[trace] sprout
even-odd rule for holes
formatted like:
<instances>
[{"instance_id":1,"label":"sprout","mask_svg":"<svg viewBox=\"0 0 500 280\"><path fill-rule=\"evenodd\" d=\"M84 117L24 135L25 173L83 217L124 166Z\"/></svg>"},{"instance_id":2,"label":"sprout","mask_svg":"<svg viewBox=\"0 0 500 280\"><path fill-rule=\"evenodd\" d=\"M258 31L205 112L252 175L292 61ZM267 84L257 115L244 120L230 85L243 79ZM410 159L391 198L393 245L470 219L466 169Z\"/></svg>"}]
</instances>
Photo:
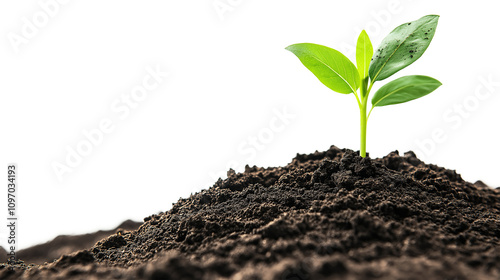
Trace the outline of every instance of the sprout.
<instances>
[{"instance_id":1,"label":"sprout","mask_svg":"<svg viewBox=\"0 0 500 280\"><path fill-rule=\"evenodd\" d=\"M383 80L391 76L420 58L430 44L435 32L439 17L435 15L427 15L415 21L403 24L395 28L381 43L379 47L374 53L372 45L367 33L363 30L359 36L356 48L356 67L348 58L338 51L325 46L309 43L303 43L291 45L286 48L297 56L302 63L307 68L326 86L336 92L346 94L353 93L356 98L360 112L360 153L361 157L366 157L366 134L367 122L373 108L407 102L425 96L439 87L441 83L435 79L427 76L417 75L403 76L384 85L375 93L371 100L371 107L367 114L368 97L375 82Z\"/></svg>"}]
</instances>

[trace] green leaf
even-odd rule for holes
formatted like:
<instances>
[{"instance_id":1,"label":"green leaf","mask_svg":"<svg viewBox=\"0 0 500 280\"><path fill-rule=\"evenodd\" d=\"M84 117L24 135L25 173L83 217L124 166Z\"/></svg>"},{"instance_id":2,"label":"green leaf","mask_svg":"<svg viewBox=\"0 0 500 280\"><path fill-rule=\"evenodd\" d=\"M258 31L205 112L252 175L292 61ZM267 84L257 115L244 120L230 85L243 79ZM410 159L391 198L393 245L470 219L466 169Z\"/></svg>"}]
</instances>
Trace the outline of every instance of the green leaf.
<instances>
[{"instance_id":1,"label":"green leaf","mask_svg":"<svg viewBox=\"0 0 500 280\"><path fill-rule=\"evenodd\" d=\"M359 88L360 82L359 74L356 68L352 62L340 52L325 46L309 43L301 43L288 46L286 49L295 54L300 60L322 83L332 90L340 93L347 94L354 92Z\"/></svg>"},{"instance_id":2,"label":"green leaf","mask_svg":"<svg viewBox=\"0 0 500 280\"><path fill-rule=\"evenodd\" d=\"M429 45L434 35L438 21L439 16L435 15L427 15L415 21L403 24L394 29L381 43L377 50L376 50L369 68L369 75L372 81L383 80L411 64L422 56Z\"/></svg>"},{"instance_id":3,"label":"green leaf","mask_svg":"<svg viewBox=\"0 0 500 280\"><path fill-rule=\"evenodd\" d=\"M357 41L356 50L356 57L357 67L361 80L363 80L368 77L368 71L371 59L373 55L373 47L369 38L369 37L364 29L360 34Z\"/></svg>"},{"instance_id":4,"label":"green leaf","mask_svg":"<svg viewBox=\"0 0 500 280\"><path fill-rule=\"evenodd\" d=\"M383 86L376 92L371 101L373 107L385 106L407 102L424 96L430 93L442 85L438 80L427 76L416 75L402 77L388 83Z\"/></svg>"}]
</instances>

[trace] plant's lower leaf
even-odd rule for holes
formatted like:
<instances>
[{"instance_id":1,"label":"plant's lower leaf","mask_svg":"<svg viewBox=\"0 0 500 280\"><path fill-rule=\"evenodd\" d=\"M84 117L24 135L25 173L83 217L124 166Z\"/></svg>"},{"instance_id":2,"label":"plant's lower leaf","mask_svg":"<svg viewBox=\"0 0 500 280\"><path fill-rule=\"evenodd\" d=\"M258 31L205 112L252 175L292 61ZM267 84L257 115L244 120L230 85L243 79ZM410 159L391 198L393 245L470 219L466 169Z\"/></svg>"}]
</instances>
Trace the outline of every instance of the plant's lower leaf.
<instances>
[{"instance_id":1,"label":"plant's lower leaf","mask_svg":"<svg viewBox=\"0 0 500 280\"><path fill-rule=\"evenodd\" d=\"M376 92L371 101L373 106L376 107L391 105L407 102L424 96L430 93L442 85L438 80L427 76L416 75L402 77L388 83L383 86Z\"/></svg>"}]
</instances>

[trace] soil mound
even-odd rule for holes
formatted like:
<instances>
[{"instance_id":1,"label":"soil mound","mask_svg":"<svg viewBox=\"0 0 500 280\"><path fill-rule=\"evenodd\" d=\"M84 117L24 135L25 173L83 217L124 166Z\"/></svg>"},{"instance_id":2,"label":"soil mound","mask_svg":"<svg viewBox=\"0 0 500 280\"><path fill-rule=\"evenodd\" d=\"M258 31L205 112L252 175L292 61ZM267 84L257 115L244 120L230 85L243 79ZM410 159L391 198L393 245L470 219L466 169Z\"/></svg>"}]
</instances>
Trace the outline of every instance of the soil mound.
<instances>
[{"instance_id":1,"label":"soil mound","mask_svg":"<svg viewBox=\"0 0 500 280\"><path fill-rule=\"evenodd\" d=\"M96 232L78 235L61 235L48 242L30 247L16 252L17 257L27 263L38 264L42 264L45 262L51 262L66 254L70 254L79 250L90 248L92 246L98 241L120 231L128 231L137 229L142 223L137 222L130 220L122 222L117 228L110 230L100 230ZM7 252L3 253L6 250L0 247L0 262L7 262Z\"/></svg>"},{"instance_id":2,"label":"soil mound","mask_svg":"<svg viewBox=\"0 0 500 280\"><path fill-rule=\"evenodd\" d=\"M91 248L66 255L47 265L33 266L20 261L12 272L6 265L0 266L0 279L249 279L429 279L500 279L500 190L490 188L479 182L473 184L465 181L454 171L421 162L411 151L401 156L396 151L380 159L361 158L353 151L332 146L328 151L304 155L299 154L285 167L270 168L248 167L242 174L229 170L227 180L219 180L214 186L175 203L169 211L145 218L145 223L134 231L116 233L98 242Z\"/></svg>"}]
</instances>

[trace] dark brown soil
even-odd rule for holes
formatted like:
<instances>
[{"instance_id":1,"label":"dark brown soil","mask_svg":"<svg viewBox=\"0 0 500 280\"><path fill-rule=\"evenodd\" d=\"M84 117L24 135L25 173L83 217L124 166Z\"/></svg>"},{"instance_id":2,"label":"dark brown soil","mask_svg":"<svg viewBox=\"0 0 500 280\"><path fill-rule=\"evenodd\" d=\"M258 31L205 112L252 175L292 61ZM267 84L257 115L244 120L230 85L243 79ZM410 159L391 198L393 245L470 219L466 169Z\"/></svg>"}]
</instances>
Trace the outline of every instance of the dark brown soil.
<instances>
[{"instance_id":1,"label":"dark brown soil","mask_svg":"<svg viewBox=\"0 0 500 280\"><path fill-rule=\"evenodd\" d=\"M27 263L38 264L42 264L45 262L51 262L57 259L63 255L72 253L83 249L87 249L93 246L98 241L111 235L121 231L128 231L137 229L142 223L131 221L133 220L126 220L113 230L102 230L92 233L77 235L61 235L48 242L30 247L16 252L17 257ZM4 249L0 247L0 262L7 262L7 253Z\"/></svg>"},{"instance_id":2,"label":"dark brown soil","mask_svg":"<svg viewBox=\"0 0 500 280\"><path fill-rule=\"evenodd\" d=\"M53 263L40 266L30 266L20 261L11 272L6 265L0 265L0 279L260 279L314 280L329 279L424 279L429 280L500 279L500 190L490 188L479 182L473 184L463 181L456 172L433 165L426 165L409 152L400 157L396 151L381 159L363 159L351 150L341 150L333 146L328 151L298 156L286 167L270 168L247 167L244 173L228 172L228 179L219 181L211 188L178 201L169 211L148 217L138 230L114 234L100 241L89 249L63 256Z\"/></svg>"}]
</instances>

